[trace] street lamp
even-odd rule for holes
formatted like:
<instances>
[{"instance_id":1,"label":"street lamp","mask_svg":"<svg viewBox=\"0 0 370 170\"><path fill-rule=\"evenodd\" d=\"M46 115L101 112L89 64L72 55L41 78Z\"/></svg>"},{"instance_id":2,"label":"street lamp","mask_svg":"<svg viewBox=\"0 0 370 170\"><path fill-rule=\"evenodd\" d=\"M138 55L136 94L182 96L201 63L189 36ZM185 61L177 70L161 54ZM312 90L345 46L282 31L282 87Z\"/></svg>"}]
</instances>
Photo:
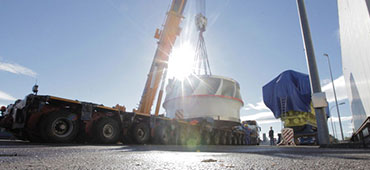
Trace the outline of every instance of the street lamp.
<instances>
[{"instance_id":1,"label":"street lamp","mask_svg":"<svg viewBox=\"0 0 370 170\"><path fill-rule=\"evenodd\" d=\"M317 95L322 93L319 75L318 72L312 39L305 7L304 0L297 0L297 5L302 33L302 36L304 44L305 53L308 69L310 82L312 93L313 94ZM317 133L318 141L320 145L324 145L329 144L329 134L325 112L324 108L318 107L316 107L315 110L316 114L315 114L317 126Z\"/></svg>"},{"instance_id":2,"label":"street lamp","mask_svg":"<svg viewBox=\"0 0 370 170\"><path fill-rule=\"evenodd\" d=\"M333 117L331 115L331 123L333 134L333 135L336 139L336 132L335 123L333 126L333 120L332 122ZM330 107L330 114L331 112L331 111L335 106L336 105ZM342 102L337 105L342 105L346 103L344 102Z\"/></svg>"},{"instance_id":3,"label":"street lamp","mask_svg":"<svg viewBox=\"0 0 370 170\"><path fill-rule=\"evenodd\" d=\"M334 138L338 138L336 136L336 128L334 131L334 128L333 123L332 118L333 120L332 115L330 119L331 121L332 130ZM331 113L331 109L335 107L336 106L332 106L330 110Z\"/></svg>"},{"instance_id":4,"label":"street lamp","mask_svg":"<svg viewBox=\"0 0 370 170\"><path fill-rule=\"evenodd\" d=\"M339 121L340 127L341 132L342 140L344 140L343 130L342 127L340 115L338 104L337 98L336 94L335 87L332 74L331 66L329 56L328 54L324 53L323 55L327 57L328 61L328 62L330 73L332 83L334 95L336 104L337 112Z\"/></svg>"}]
</instances>

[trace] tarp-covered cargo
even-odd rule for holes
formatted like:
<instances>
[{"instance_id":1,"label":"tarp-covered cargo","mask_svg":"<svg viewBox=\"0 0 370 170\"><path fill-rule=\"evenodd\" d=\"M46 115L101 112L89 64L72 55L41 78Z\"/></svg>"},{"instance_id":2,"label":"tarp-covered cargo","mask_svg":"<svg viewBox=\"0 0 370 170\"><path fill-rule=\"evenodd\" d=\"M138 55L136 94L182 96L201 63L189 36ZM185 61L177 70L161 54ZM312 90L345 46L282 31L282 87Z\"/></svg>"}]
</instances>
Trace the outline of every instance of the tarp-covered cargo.
<instances>
[{"instance_id":1,"label":"tarp-covered cargo","mask_svg":"<svg viewBox=\"0 0 370 170\"><path fill-rule=\"evenodd\" d=\"M286 106L283 110L287 112L292 110L296 111L305 112L311 112L311 105L310 107L311 99L311 90L310 86L309 77L307 74L300 73L292 70L287 70L282 73L263 87L263 99L265 104L274 114L275 118L280 118L282 113L282 105Z\"/></svg>"}]
</instances>

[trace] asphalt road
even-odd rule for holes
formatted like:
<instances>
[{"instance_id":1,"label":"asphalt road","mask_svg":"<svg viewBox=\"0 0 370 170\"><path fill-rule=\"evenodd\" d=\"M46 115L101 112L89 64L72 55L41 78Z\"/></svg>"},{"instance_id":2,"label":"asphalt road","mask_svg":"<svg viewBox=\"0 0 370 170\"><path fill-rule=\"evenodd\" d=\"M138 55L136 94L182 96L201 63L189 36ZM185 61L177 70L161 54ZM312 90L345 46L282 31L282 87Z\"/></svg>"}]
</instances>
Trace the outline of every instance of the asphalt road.
<instances>
[{"instance_id":1,"label":"asphalt road","mask_svg":"<svg viewBox=\"0 0 370 170\"><path fill-rule=\"evenodd\" d=\"M107 146L83 145L31 144L26 142L1 140L0 143L0 169L370 169L370 150L362 149L335 149L311 147L241 146L174 146L152 145L111 145Z\"/></svg>"}]
</instances>

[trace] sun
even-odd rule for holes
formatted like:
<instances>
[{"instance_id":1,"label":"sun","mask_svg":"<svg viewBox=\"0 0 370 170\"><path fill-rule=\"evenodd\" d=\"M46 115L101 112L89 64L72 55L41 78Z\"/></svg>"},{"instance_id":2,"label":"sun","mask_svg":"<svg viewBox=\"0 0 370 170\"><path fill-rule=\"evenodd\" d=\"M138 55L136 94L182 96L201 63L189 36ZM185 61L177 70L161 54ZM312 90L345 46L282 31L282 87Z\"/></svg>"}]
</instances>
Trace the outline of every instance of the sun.
<instances>
[{"instance_id":1,"label":"sun","mask_svg":"<svg viewBox=\"0 0 370 170\"><path fill-rule=\"evenodd\" d=\"M195 49L194 48L190 42L184 42L186 43L182 43L178 46L173 48L172 52L169 58L168 69L168 77L171 78L175 77L174 78L182 80L193 72L193 66L195 53Z\"/></svg>"}]
</instances>

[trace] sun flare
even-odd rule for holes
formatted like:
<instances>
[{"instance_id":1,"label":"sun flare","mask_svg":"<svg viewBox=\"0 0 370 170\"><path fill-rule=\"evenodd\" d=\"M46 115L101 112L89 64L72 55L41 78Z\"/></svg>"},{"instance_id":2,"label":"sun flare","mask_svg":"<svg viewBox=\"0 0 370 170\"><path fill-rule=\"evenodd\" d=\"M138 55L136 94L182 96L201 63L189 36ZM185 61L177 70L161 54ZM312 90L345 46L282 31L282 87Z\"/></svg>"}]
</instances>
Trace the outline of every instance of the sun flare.
<instances>
[{"instance_id":1,"label":"sun flare","mask_svg":"<svg viewBox=\"0 0 370 170\"><path fill-rule=\"evenodd\" d=\"M176 78L182 80L187 76L191 74L193 70L193 65L195 53L195 49L194 48L190 42L185 42L174 48L169 59L168 70L168 77L171 78Z\"/></svg>"}]
</instances>

